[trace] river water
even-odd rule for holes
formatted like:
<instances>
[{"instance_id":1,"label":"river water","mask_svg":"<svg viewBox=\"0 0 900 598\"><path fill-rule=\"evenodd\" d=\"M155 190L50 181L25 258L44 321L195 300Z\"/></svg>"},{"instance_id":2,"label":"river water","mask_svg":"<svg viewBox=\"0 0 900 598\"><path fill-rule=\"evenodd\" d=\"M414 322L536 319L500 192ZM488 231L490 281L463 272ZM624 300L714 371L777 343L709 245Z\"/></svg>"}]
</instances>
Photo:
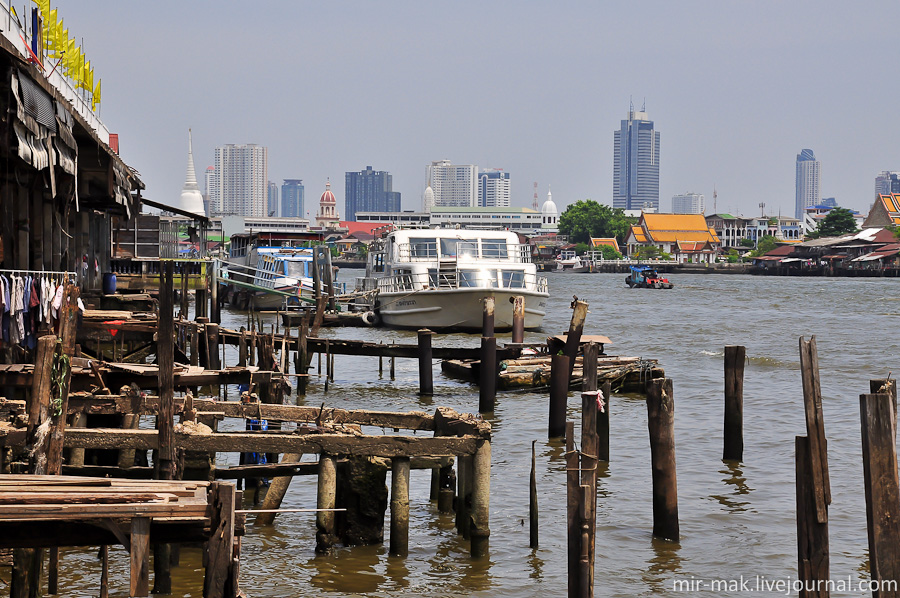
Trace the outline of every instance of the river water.
<instances>
[{"instance_id":1,"label":"river water","mask_svg":"<svg viewBox=\"0 0 900 598\"><path fill-rule=\"evenodd\" d=\"M525 341L538 342L567 328L573 294L590 303L585 332L605 334L614 341L606 353L656 358L674 382L676 448L681 539L679 544L652 539L651 473L645 401L638 395L613 395L611 402L610 463L602 468L598 488L596 596L674 596L713 593L680 591L678 583L706 590L714 580L736 581L737 589L715 595L744 595L739 580L785 580L797 578L793 437L806 434L797 339L817 335L833 503L830 508L831 569L833 579L867 580L867 537L861 454L858 395L868 391L868 379L887 377L899 352L897 328L900 304L896 280L760 277L737 275L674 275L675 290L627 289L622 274L550 274L551 297L543 332L527 332ZM261 530L248 523L241 560L241 585L250 597L317 595L390 597L401 596L564 596L566 587L564 446L546 439L548 400L546 393L498 394L493 424L490 557L472 561L466 542L456 535L451 516L440 515L429 501L430 472L413 470L411 478L409 557L387 556L387 520L384 546L339 549L334 555L316 556L314 514L280 514L273 527ZM436 361L434 398L418 398L417 362L398 359L395 382L378 375L378 358L336 356L336 374L327 394L315 374L304 404L379 410L429 410L442 404L463 412L477 412L478 387L443 377ZM747 346L744 392L744 462L735 467L721 462L723 415L723 346L731 344ZM65 595L97 594L99 567L92 551L63 550L60 580ZM176 596L201 596L202 572L198 549L184 549L181 566L172 570ZM528 495L532 440L536 441L540 520L540 548L529 549ZM415 343L415 333L373 329L326 329L322 336ZM293 481L283 507L315 507L316 478L300 476ZM127 554L119 547L111 549L111 595L128 595ZM434 344L478 346L478 335L435 336ZM225 312L223 326L246 325L246 313ZM568 415L579 427L580 400L574 392L570 397ZM237 462L237 454L219 458L219 466ZM356 273L345 269L339 278L350 281Z\"/></svg>"}]
</instances>

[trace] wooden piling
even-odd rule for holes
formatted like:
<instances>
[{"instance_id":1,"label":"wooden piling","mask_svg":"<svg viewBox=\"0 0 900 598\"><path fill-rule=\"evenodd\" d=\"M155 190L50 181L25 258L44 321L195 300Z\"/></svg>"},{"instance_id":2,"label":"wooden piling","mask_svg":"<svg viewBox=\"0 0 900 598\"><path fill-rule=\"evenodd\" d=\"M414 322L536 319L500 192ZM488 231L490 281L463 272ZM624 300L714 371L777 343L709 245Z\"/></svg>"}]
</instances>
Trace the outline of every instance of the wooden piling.
<instances>
[{"instance_id":1,"label":"wooden piling","mask_svg":"<svg viewBox=\"0 0 900 598\"><path fill-rule=\"evenodd\" d=\"M565 434L566 450L565 454L566 466L566 491L567 562L568 597L573 598L578 598L580 583L579 573L580 549L580 506L580 482L578 453L575 449L574 428L574 422L565 421Z\"/></svg>"},{"instance_id":2,"label":"wooden piling","mask_svg":"<svg viewBox=\"0 0 900 598\"><path fill-rule=\"evenodd\" d=\"M390 521L390 554L396 556L407 556L409 540L409 495L410 461L409 457L392 457L391 476Z\"/></svg>"},{"instance_id":3,"label":"wooden piling","mask_svg":"<svg viewBox=\"0 0 900 598\"><path fill-rule=\"evenodd\" d=\"M827 505L831 503L830 482L828 469L825 431L815 335L807 342L801 336L799 341L800 351L801 375L803 388L807 433L809 444L816 501L817 519L821 524L827 521Z\"/></svg>"},{"instance_id":4,"label":"wooden piling","mask_svg":"<svg viewBox=\"0 0 900 598\"><path fill-rule=\"evenodd\" d=\"M524 308L525 300L523 296L517 296L513 298L513 313L512 326L511 343L524 343L524 331L525 313Z\"/></svg>"},{"instance_id":5,"label":"wooden piling","mask_svg":"<svg viewBox=\"0 0 900 598\"><path fill-rule=\"evenodd\" d=\"M195 366L200 366L200 328L195 322L190 325L190 365ZM242 340L244 343L244 359L246 360L246 343L242 335ZM242 367L246 367L246 361L245 361ZM241 329L243 332L243 327Z\"/></svg>"},{"instance_id":6,"label":"wooden piling","mask_svg":"<svg viewBox=\"0 0 900 598\"><path fill-rule=\"evenodd\" d=\"M458 458L457 487L456 510L456 523L457 531L465 539L469 539L469 517L471 505L471 484L472 456L461 456Z\"/></svg>"},{"instance_id":7,"label":"wooden piling","mask_svg":"<svg viewBox=\"0 0 900 598\"><path fill-rule=\"evenodd\" d=\"M442 466L439 472L439 480L440 484L438 496L438 511L441 513L452 513L454 508L455 494L455 478L453 470L452 460L449 464Z\"/></svg>"},{"instance_id":8,"label":"wooden piling","mask_svg":"<svg viewBox=\"0 0 900 598\"><path fill-rule=\"evenodd\" d=\"M599 348L596 343L590 342L584 346L583 353L583 364L582 391L587 392L596 391L598 388L598 362Z\"/></svg>"},{"instance_id":9,"label":"wooden piling","mask_svg":"<svg viewBox=\"0 0 900 598\"><path fill-rule=\"evenodd\" d=\"M493 337L495 328L495 296L485 296L483 299L483 322L482 337Z\"/></svg>"},{"instance_id":10,"label":"wooden piling","mask_svg":"<svg viewBox=\"0 0 900 598\"><path fill-rule=\"evenodd\" d=\"M43 434L39 432L40 427L46 421L48 426L51 418L52 370L57 348L57 337L50 335L38 338L31 392L26 396L28 419L27 430L28 444L32 446L32 456L29 471L36 474L46 474L50 436L45 430Z\"/></svg>"},{"instance_id":11,"label":"wooden piling","mask_svg":"<svg viewBox=\"0 0 900 598\"><path fill-rule=\"evenodd\" d=\"M480 356L479 383L479 413L488 414L494 412L495 406L498 373L497 364L497 340L492 335L491 337L481 337Z\"/></svg>"},{"instance_id":12,"label":"wooden piling","mask_svg":"<svg viewBox=\"0 0 900 598\"><path fill-rule=\"evenodd\" d=\"M868 529L870 577L873 584L900 580L900 481L898 477L898 465L892 420L892 398L888 393L860 395L861 428L865 494ZM882 586L881 591L872 595L882 598L899 596L900 592L896 587L889 589Z\"/></svg>"},{"instance_id":13,"label":"wooden piling","mask_svg":"<svg viewBox=\"0 0 900 598\"><path fill-rule=\"evenodd\" d=\"M109 598L109 545L102 545L100 548L101 570L100 585L100 598Z\"/></svg>"},{"instance_id":14,"label":"wooden piling","mask_svg":"<svg viewBox=\"0 0 900 598\"><path fill-rule=\"evenodd\" d=\"M294 476L279 476L272 479L260 509L264 511L274 511L279 509L289 486ZM272 525L277 513L273 512L262 512L256 515L255 521L255 525L260 526ZM303 454L297 453L285 453L282 457L280 463L285 464L299 463Z\"/></svg>"},{"instance_id":15,"label":"wooden piling","mask_svg":"<svg viewBox=\"0 0 900 598\"><path fill-rule=\"evenodd\" d=\"M891 395L892 417L894 424L894 437L896 441L896 427L898 402L897 385L896 379L887 378L889 379L876 379L870 380L870 393L874 394L881 393L886 393Z\"/></svg>"},{"instance_id":16,"label":"wooden piling","mask_svg":"<svg viewBox=\"0 0 900 598\"><path fill-rule=\"evenodd\" d=\"M572 375L588 310L588 303L579 300L575 297L571 305L573 310L569 326L566 335L566 341L563 350L564 355L568 356L569 360L567 374L567 384Z\"/></svg>"},{"instance_id":17,"label":"wooden piling","mask_svg":"<svg viewBox=\"0 0 900 598\"><path fill-rule=\"evenodd\" d=\"M730 461L743 461L743 438L742 427L743 417L742 413L743 403L743 381L745 357L746 350L744 346L726 346L724 357L725 397L724 408L724 437L723 460Z\"/></svg>"},{"instance_id":18,"label":"wooden piling","mask_svg":"<svg viewBox=\"0 0 900 598\"><path fill-rule=\"evenodd\" d=\"M218 293L219 289L217 268L218 260L213 260L210 265L211 269L210 278L210 318L213 323L220 324L221 320L219 298Z\"/></svg>"},{"instance_id":19,"label":"wooden piling","mask_svg":"<svg viewBox=\"0 0 900 598\"><path fill-rule=\"evenodd\" d=\"M395 380L395 357L391 355L390 362L390 369L389 373L391 381Z\"/></svg>"},{"instance_id":20,"label":"wooden piling","mask_svg":"<svg viewBox=\"0 0 900 598\"><path fill-rule=\"evenodd\" d=\"M317 497L317 509L334 509L336 505L336 489L337 485L336 462L335 457L322 453L319 459L319 467ZM331 511L319 511L316 515L316 553L327 553L338 541L335 525L335 513Z\"/></svg>"},{"instance_id":21,"label":"wooden piling","mask_svg":"<svg viewBox=\"0 0 900 598\"><path fill-rule=\"evenodd\" d=\"M814 487L808 437L798 435L795 440L796 504L798 555L798 579L804 583L804 588L799 595L809 598L826 598L830 594L824 586L819 588L819 579L823 582L829 579L829 542L827 521L821 523L817 520Z\"/></svg>"},{"instance_id":22,"label":"wooden piling","mask_svg":"<svg viewBox=\"0 0 900 598\"><path fill-rule=\"evenodd\" d=\"M219 354L219 325L215 323L207 323L205 328L208 339L207 343L209 350L209 368L212 369L217 370L221 369L221 366Z\"/></svg>"},{"instance_id":23,"label":"wooden piling","mask_svg":"<svg viewBox=\"0 0 900 598\"><path fill-rule=\"evenodd\" d=\"M472 486L471 502L472 506L470 527L471 549L471 557L476 558L488 556L490 531L489 522L490 478L491 460L491 442L486 439L478 440L475 454L472 458Z\"/></svg>"},{"instance_id":24,"label":"wooden piling","mask_svg":"<svg viewBox=\"0 0 900 598\"><path fill-rule=\"evenodd\" d=\"M597 433L598 400L600 394L597 390L582 392L582 436L580 461L581 477L581 486L588 489L584 494L582 508L582 540L581 553L587 557L586 561L581 559L581 578L580 588L582 596L592 597L594 584L594 569L596 514L596 502L597 470L599 439Z\"/></svg>"},{"instance_id":25,"label":"wooden piling","mask_svg":"<svg viewBox=\"0 0 900 598\"><path fill-rule=\"evenodd\" d=\"M210 491L210 501L212 505L212 514L210 518L210 537L207 543L206 566L203 591L204 598L236 595L236 582L233 557L234 553L234 513L236 501L235 485L229 483L213 482Z\"/></svg>"},{"instance_id":26,"label":"wooden piling","mask_svg":"<svg viewBox=\"0 0 900 598\"><path fill-rule=\"evenodd\" d=\"M433 376L432 353L432 338L433 332L427 329L420 329L418 332L418 344L419 356L418 360L419 370L419 394L422 396L433 396Z\"/></svg>"},{"instance_id":27,"label":"wooden piling","mask_svg":"<svg viewBox=\"0 0 900 598\"><path fill-rule=\"evenodd\" d=\"M239 347L239 351L238 364L239 367L247 367L247 362L248 352L247 339L245 333L245 327L241 326L240 329L240 335L238 343Z\"/></svg>"},{"instance_id":28,"label":"wooden piling","mask_svg":"<svg viewBox=\"0 0 900 598\"><path fill-rule=\"evenodd\" d=\"M68 398L71 375L70 367L63 378L59 387L56 410L58 415L54 414L51 419L50 437L47 455L47 473L53 475L59 475L62 469L63 451L68 405ZM60 311L60 338L62 354L70 358L74 355L77 319L79 312L77 303L80 293L79 288L69 283L65 288L63 302Z\"/></svg>"},{"instance_id":29,"label":"wooden piling","mask_svg":"<svg viewBox=\"0 0 900 598\"><path fill-rule=\"evenodd\" d=\"M529 490L529 539L531 548L538 548L539 544L539 514L536 475L536 464L535 445L536 441L532 441L531 468Z\"/></svg>"},{"instance_id":30,"label":"wooden piling","mask_svg":"<svg viewBox=\"0 0 900 598\"><path fill-rule=\"evenodd\" d=\"M549 413L548 434L549 438L559 438L564 436L565 430L566 405L568 392L570 358L565 355L552 355L551 360L551 367Z\"/></svg>"},{"instance_id":31,"label":"wooden piling","mask_svg":"<svg viewBox=\"0 0 900 598\"><path fill-rule=\"evenodd\" d=\"M130 550L130 596L134 598L139 597L145 597L149 595L149 549L150 517L134 517L131 521Z\"/></svg>"},{"instance_id":32,"label":"wooden piling","mask_svg":"<svg viewBox=\"0 0 900 598\"><path fill-rule=\"evenodd\" d=\"M679 542L679 531L674 430L674 400L672 379L654 379L647 388L648 423L651 452L653 492L653 535L670 541Z\"/></svg>"}]
</instances>

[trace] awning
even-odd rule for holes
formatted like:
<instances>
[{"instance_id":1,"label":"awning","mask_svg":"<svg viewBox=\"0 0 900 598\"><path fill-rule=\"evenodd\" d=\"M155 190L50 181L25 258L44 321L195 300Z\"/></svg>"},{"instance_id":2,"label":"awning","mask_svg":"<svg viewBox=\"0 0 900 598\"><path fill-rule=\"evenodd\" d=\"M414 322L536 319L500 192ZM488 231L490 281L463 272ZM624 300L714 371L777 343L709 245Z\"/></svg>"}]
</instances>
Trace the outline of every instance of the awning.
<instances>
[{"instance_id":1,"label":"awning","mask_svg":"<svg viewBox=\"0 0 900 598\"><path fill-rule=\"evenodd\" d=\"M807 261L800 258L788 257L790 258L785 258L780 262L782 263L797 262Z\"/></svg>"}]
</instances>

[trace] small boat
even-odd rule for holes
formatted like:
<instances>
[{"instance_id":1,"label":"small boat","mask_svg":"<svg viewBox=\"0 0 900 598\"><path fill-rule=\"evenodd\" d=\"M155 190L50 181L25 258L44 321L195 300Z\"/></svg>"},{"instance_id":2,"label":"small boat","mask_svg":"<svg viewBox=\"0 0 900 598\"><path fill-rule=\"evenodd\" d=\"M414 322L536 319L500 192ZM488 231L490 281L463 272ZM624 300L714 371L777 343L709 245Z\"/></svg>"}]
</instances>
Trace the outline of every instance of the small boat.
<instances>
[{"instance_id":1,"label":"small boat","mask_svg":"<svg viewBox=\"0 0 900 598\"><path fill-rule=\"evenodd\" d=\"M313 260L312 249L288 247L254 247L250 250L245 266L224 262L220 275L223 281L235 286L231 295L231 303L241 309L267 310L299 305L301 293L304 297L313 295L312 264Z\"/></svg>"},{"instance_id":2,"label":"small boat","mask_svg":"<svg viewBox=\"0 0 900 598\"><path fill-rule=\"evenodd\" d=\"M553 272L562 273L588 273L592 271L592 265L591 261L576 255L574 251L564 251L556 260L556 268Z\"/></svg>"},{"instance_id":3,"label":"small boat","mask_svg":"<svg viewBox=\"0 0 900 598\"><path fill-rule=\"evenodd\" d=\"M525 329L538 329L542 324L549 295L546 277L538 276L536 266L531 260L531 246L520 243L517 235L509 231L450 229L406 229L394 231L370 244L366 276L357 280L357 292L375 292L374 313L384 326L399 328L481 331L483 316L483 300L487 295L495 298L495 330L509 330L512 326L513 299L518 295L524 298Z\"/></svg>"},{"instance_id":4,"label":"small boat","mask_svg":"<svg viewBox=\"0 0 900 598\"><path fill-rule=\"evenodd\" d=\"M660 277L657 270L650 266L645 265L641 266L630 266L631 272L625 279L626 284L631 288L642 288L669 289L673 288L673 284L666 278Z\"/></svg>"}]
</instances>

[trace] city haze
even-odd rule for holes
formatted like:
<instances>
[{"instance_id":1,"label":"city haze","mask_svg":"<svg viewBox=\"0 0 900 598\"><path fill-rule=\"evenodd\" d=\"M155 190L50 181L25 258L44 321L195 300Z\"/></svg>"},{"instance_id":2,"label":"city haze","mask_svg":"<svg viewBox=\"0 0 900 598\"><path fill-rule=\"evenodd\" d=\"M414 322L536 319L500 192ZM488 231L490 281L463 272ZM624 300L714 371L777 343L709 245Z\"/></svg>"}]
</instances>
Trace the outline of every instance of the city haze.
<instances>
[{"instance_id":1,"label":"city haze","mask_svg":"<svg viewBox=\"0 0 900 598\"><path fill-rule=\"evenodd\" d=\"M672 195L693 192L706 195L706 211L718 210L753 215L765 201L767 213L793 214L796 154L810 147L821 164L821 194L846 207L866 211L873 200L875 175L884 170L900 170L900 155L894 143L900 124L885 112L899 85L892 73L898 3L789 2L567 3L264 2L133 3L108 0L54 1L71 35L80 41L102 84L101 119L119 137L122 158L141 172L149 199L175 203L185 180L188 127L193 129L194 157L200 179L219 145L254 143L268 147L268 179L303 178L310 216L329 176L343 217L345 172L371 167L390 172L404 210L420 210L427 164L441 159L510 171L513 206L531 207L534 180L543 203L549 184L560 210L582 198L612 204L613 136L632 104L645 109L660 135L660 207L668 211Z\"/></svg>"}]
</instances>

